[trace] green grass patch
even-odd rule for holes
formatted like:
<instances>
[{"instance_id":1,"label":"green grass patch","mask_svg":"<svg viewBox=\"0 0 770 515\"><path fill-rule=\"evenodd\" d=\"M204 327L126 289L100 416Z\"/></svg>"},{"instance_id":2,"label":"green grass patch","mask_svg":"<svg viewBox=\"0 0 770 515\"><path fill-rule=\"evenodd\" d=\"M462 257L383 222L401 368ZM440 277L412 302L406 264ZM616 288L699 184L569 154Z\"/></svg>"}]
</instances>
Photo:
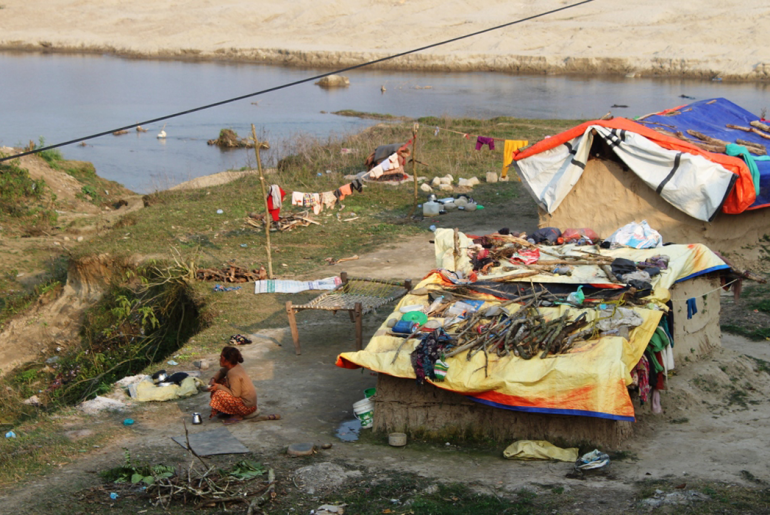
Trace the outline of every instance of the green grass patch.
<instances>
[{"instance_id":1,"label":"green grass patch","mask_svg":"<svg viewBox=\"0 0 770 515\"><path fill-rule=\"evenodd\" d=\"M18 161L14 160L0 163L0 222L6 232L25 232L29 234L38 235L47 230L55 223L58 217L53 206L56 196L50 192L44 180L32 179L27 170L19 166Z\"/></svg>"},{"instance_id":2,"label":"green grass patch","mask_svg":"<svg viewBox=\"0 0 770 515\"><path fill-rule=\"evenodd\" d=\"M67 258L62 256L53 256L47 264L48 268L38 284L29 290L6 292L5 295L0 296L0 330L2 330L7 321L19 314L27 310L29 306L42 297L48 295L56 295L60 289L66 283L68 262ZM10 273L15 281L16 270L14 268Z\"/></svg>"},{"instance_id":3,"label":"green grass patch","mask_svg":"<svg viewBox=\"0 0 770 515\"><path fill-rule=\"evenodd\" d=\"M770 328L756 327L749 327L733 324L722 324L721 329L726 332L740 335L752 340L757 341L766 340L770 339Z\"/></svg>"},{"instance_id":4,"label":"green grass patch","mask_svg":"<svg viewBox=\"0 0 770 515\"><path fill-rule=\"evenodd\" d=\"M354 110L339 110L341 111L332 112L331 114L342 116L351 117L355 117L363 119L391 120L405 120L409 118L405 117L402 117L389 114L374 113L362 112Z\"/></svg>"},{"instance_id":5,"label":"green grass patch","mask_svg":"<svg viewBox=\"0 0 770 515\"><path fill-rule=\"evenodd\" d=\"M345 489L341 492L327 497L324 502L335 504L347 504L346 512L364 515L379 515L383 513L407 513L439 515L490 515L497 514L521 515L547 512L547 501L538 499L535 493L521 489L512 500L485 493L477 493L464 484L439 484L427 489L425 479L416 477L410 474L405 474L401 477L392 477L382 482Z\"/></svg>"},{"instance_id":6,"label":"green grass patch","mask_svg":"<svg viewBox=\"0 0 770 515\"><path fill-rule=\"evenodd\" d=\"M122 427L115 419L88 423L88 431L84 431L82 437L70 435L66 431L74 431L75 427L66 427L61 419L55 420L49 417L42 417L32 421L16 425L13 429L17 436L16 438L0 438L0 488L18 486L18 482L43 475L64 466L83 454L89 453L108 440L123 432ZM9 430L9 426L1 425L4 434ZM84 429L78 425L78 429Z\"/></svg>"}]
</instances>

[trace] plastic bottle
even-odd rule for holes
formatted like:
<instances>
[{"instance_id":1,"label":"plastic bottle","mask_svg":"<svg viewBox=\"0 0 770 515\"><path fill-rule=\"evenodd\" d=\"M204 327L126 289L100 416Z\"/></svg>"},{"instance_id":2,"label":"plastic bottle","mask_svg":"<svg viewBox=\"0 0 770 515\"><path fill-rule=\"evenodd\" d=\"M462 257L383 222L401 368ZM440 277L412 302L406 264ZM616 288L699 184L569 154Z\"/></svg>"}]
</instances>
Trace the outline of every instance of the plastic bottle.
<instances>
[{"instance_id":1,"label":"plastic bottle","mask_svg":"<svg viewBox=\"0 0 770 515\"><path fill-rule=\"evenodd\" d=\"M433 201L428 201L423 204L423 216L434 216L439 214L440 209L441 205L437 202Z\"/></svg>"}]
</instances>

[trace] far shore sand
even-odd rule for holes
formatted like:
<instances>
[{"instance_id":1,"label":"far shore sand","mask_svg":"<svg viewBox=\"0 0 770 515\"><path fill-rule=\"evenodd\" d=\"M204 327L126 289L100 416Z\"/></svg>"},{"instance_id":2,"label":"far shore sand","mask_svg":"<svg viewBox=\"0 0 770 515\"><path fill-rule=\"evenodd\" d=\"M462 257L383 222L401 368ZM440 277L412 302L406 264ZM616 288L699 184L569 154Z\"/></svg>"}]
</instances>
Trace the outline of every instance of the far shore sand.
<instances>
[{"instance_id":1,"label":"far shore sand","mask_svg":"<svg viewBox=\"0 0 770 515\"><path fill-rule=\"evenodd\" d=\"M357 0L270 2L262 0L194 0L159 2L155 0L93 0L4 0L0 7L0 50L103 53L134 58L244 61L306 67L339 68L368 61L569 5L578 0L490 0L482 3L456 0ZM385 69L451 71L497 71L522 74L589 74L673 77L753 81L770 81L770 49L764 29L770 21L770 3L764 0L650 0L643 2L594 1L582 6L378 65Z\"/></svg>"}]
</instances>

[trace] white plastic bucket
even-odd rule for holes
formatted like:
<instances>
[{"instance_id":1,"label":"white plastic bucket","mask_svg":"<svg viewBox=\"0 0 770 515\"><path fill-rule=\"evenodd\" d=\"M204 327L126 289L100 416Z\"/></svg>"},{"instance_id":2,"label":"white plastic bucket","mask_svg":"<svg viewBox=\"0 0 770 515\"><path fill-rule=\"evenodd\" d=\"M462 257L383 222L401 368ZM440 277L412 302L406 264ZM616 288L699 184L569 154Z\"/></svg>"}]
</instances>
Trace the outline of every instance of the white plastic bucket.
<instances>
[{"instance_id":1,"label":"white plastic bucket","mask_svg":"<svg viewBox=\"0 0 770 515\"><path fill-rule=\"evenodd\" d=\"M424 216L429 216L438 215L441 207L439 203L432 201L428 201L423 204L423 212Z\"/></svg>"},{"instance_id":2,"label":"white plastic bucket","mask_svg":"<svg viewBox=\"0 0 770 515\"><path fill-rule=\"evenodd\" d=\"M374 403L368 398L366 398L353 404L353 410L355 415L361 422L361 428L371 428L373 425L373 421Z\"/></svg>"}]
</instances>

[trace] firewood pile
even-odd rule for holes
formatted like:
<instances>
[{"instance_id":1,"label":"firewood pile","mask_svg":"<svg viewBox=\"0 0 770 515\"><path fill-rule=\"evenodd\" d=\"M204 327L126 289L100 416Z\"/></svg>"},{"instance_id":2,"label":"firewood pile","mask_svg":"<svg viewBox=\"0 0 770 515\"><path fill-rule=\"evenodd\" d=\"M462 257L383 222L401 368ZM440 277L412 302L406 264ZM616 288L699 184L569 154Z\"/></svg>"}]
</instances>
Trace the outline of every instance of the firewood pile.
<instances>
[{"instance_id":1,"label":"firewood pile","mask_svg":"<svg viewBox=\"0 0 770 515\"><path fill-rule=\"evenodd\" d=\"M299 213L293 213L280 218L278 222L272 222L271 227L271 231L278 231L283 232L290 231L298 227L306 227L312 224L317 225L322 225L309 217L309 211L304 211ZM246 224L260 230L264 228L264 214L251 213L245 219Z\"/></svg>"},{"instance_id":2,"label":"firewood pile","mask_svg":"<svg viewBox=\"0 0 770 515\"><path fill-rule=\"evenodd\" d=\"M228 283L238 283L251 282L268 279L267 273L264 267L257 269L250 270L234 265L230 265L221 269L198 269L196 272L196 279L203 281L214 281Z\"/></svg>"}]
</instances>

